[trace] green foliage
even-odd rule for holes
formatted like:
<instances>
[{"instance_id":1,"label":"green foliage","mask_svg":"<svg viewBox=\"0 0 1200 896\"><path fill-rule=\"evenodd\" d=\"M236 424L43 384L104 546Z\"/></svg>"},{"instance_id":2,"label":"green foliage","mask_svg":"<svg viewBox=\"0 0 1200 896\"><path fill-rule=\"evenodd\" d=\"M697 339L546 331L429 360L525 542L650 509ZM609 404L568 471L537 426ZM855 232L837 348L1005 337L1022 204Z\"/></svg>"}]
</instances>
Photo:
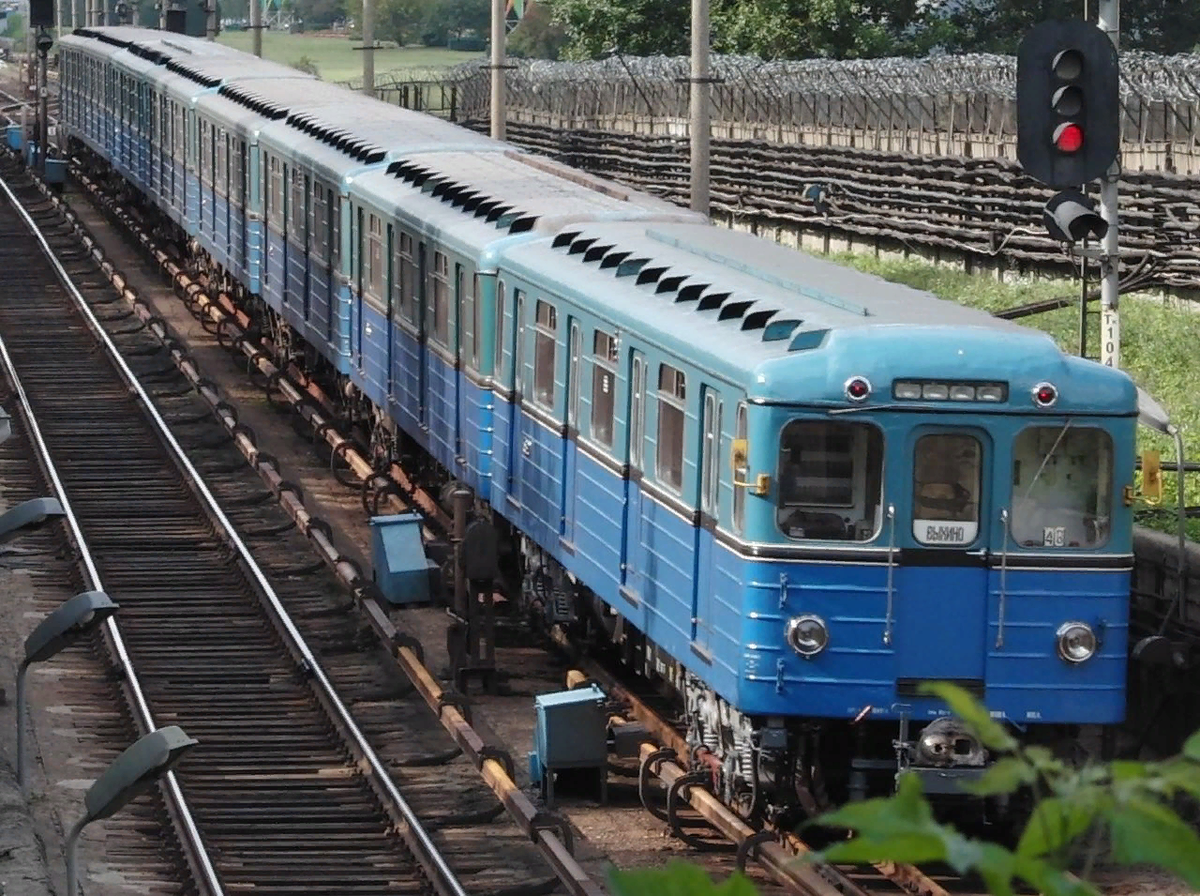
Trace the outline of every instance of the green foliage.
<instances>
[{"instance_id":1,"label":"green foliage","mask_svg":"<svg viewBox=\"0 0 1200 896\"><path fill-rule=\"evenodd\" d=\"M423 22L421 32L421 41L426 46L446 46L452 37L461 37L469 31L487 35L490 23L490 0L427 0L423 5Z\"/></svg>"},{"instance_id":2,"label":"green foliage","mask_svg":"<svg viewBox=\"0 0 1200 896\"><path fill-rule=\"evenodd\" d=\"M674 0L544 0L550 12L552 21L564 27L569 40L562 53L563 58L577 60L601 58L615 52L629 55L680 54L687 51L691 5Z\"/></svg>"},{"instance_id":3,"label":"green foliage","mask_svg":"<svg viewBox=\"0 0 1200 896\"><path fill-rule=\"evenodd\" d=\"M25 40L25 18L21 13L9 13L5 20L5 28L0 34L2 36L12 39L14 43L15 48L20 41Z\"/></svg>"},{"instance_id":4,"label":"green foliage","mask_svg":"<svg viewBox=\"0 0 1200 896\"><path fill-rule=\"evenodd\" d=\"M306 55L290 63L291 67L303 72L319 77L320 75L319 67L315 61L310 57Z\"/></svg>"},{"instance_id":5,"label":"green foliage","mask_svg":"<svg viewBox=\"0 0 1200 896\"><path fill-rule=\"evenodd\" d=\"M619 896L755 896L756 890L750 882L738 873L719 884L714 883L702 869L676 859L663 868L641 869L630 871L613 870L610 875L611 889Z\"/></svg>"},{"instance_id":6,"label":"green foliage","mask_svg":"<svg viewBox=\"0 0 1200 896\"><path fill-rule=\"evenodd\" d=\"M563 26L556 24L542 4L538 3L526 6L526 11L517 27L508 35L507 50L509 55L518 58L558 59L567 42L567 35Z\"/></svg>"},{"instance_id":7,"label":"green foliage","mask_svg":"<svg viewBox=\"0 0 1200 896\"><path fill-rule=\"evenodd\" d=\"M308 34L292 34L268 31L263 33L263 57L286 65L303 56L307 56L318 66L322 78L335 82L361 79L364 53L354 48L360 44L351 40ZM375 69L378 75L393 70L410 68L431 69L451 66L463 62L480 59L481 54L474 52L460 52L409 46L399 49L376 49L375 54ZM250 31L236 32L227 31L218 36L218 42L248 52L253 44ZM377 40L388 40L386 33L377 30Z\"/></svg>"},{"instance_id":8,"label":"green foliage","mask_svg":"<svg viewBox=\"0 0 1200 896\"><path fill-rule=\"evenodd\" d=\"M986 3L950 4L952 12L938 11L947 5L901 0L711 0L712 44L717 51L755 55L765 58L868 58L892 55L921 56L933 51L1013 53L1022 34L1035 23L1052 18L1078 17L1079 0L992 0ZM546 0L555 21L565 27L569 41L564 56L574 59L593 59L615 52L636 55L687 53L690 7L676 0ZM1200 40L1200 5L1188 0L1125 0L1121 9L1123 47L1169 53L1187 52Z\"/></svg>"},{"instance_id":9,"label":"green foliage","mask_svg":"<svg viewBox=\"0 0 1200 896\"><path fill-rule=\"evenodd\" d=\"M902 775L894 796L849 804L816 820L815 825L852 831L854 836L827 849L818 857L835 862L944 862L961 874L978 874L995 896L1012 896L1020 883L1049 896L1095 896L1097 888L1066 871L1072 860L1082 858L1088 870L1109 842L1108 859L1120 865L1152 864L1176 875L1193 887L1200 886L1200 837L1175 813L1172 802L1182 795L1200 799L1200 733L1191 736L1179 757L1158 763L1118 762L1103 766L1070 767L1041 747L1021 747L969 694L950 684L927 685L925 692L940 697L979 738L1003 756L973 789L976 793L1011 794L1028 787L1039 798L1014 850L968 837L936 821L915 775Z\"/></svg>"}]
</instances>

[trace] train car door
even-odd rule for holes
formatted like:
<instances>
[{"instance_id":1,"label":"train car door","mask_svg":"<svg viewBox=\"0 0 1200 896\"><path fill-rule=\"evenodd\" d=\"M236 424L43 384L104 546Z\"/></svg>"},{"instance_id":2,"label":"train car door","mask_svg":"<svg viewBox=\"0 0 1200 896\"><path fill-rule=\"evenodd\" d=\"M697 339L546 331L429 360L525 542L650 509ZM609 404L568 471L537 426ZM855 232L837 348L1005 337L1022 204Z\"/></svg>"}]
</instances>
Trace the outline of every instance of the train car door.
<instances>
[{"instance_id":1,"label":"train car door","mask_svg":"<svg viewBox=\"0 0 1200 896\"><path fill-rule=\"evenodd\" d=\"M622 578L621 593L639 601L643 590L641 563L643 552L643 524L641 482L643 473L646 385L646 361L643 353L635 349L630 351L628 373L629 384L626 435L626 454L628 474L625 480L624 515L622 529Z\"/></svg>"},{"instance_id":2,"label":"train car door","mask_svg":"<svg viewBox=\"0 0 1200 896\"><path fill-rule=\"evenodd\" d=\"M580 392L582 337L580 323L576 317L568 317L567 325L568 341L568 352L566 374L566 424L562 431L562 449L563 467L559 537L566 544L573 545L575 540L575 522L577 494L577 441Z\"/></svg>"},{"instance_id":3,"label":"train car door","mask_svg":"<svg viewBox=\"0 0 1200 896\"><path fill-rule=\"evenodd\" d=\"M391 406L394 401L394 358L396 331L395 312L395 292L393 285L400 273L395 264L396 237L393 224L389 222L387 226L384 262L386 266L386 281L383 288L386 304L386 369L385 380L386 388L383 399L388 415L391 416Z\"/></svg>"},{"instance_id":4,"label":"train car door","mask_svg":"<svg viewBox=\"0 0 1200 896\"><path fill-rule=\"evenodd\" d=\"M429 363L428 330L432 325L428 311L428 261L426 245L422 240L418 249L418 269L417 288L418 294L416 314L417 323L419 424L424 431L429 429L429 405L427 368Z\"/></svg>"},{"instance_id":5,"label":"train car door","mask_svg":"<svg viewBox=\"0 0 1200 896\"><path fill-rule=\"evenodd\" d=\"M909 436L906 456L913 459L908 475L910 511L905 518L885 519L883 537L899 548L893 579L894 628L891 634L898 680L951 680L982 685L988 648L988 518L984 483L990 482L991 442L983 430L919 425Z\"/></svg>"},{"instance_id":6,"label":"train car door","mask_svg":"<svg viewBox=\"0 0 1200 896\"><path fill-rule=\"evenodd\" d=\"M519 490L517 465L521 450L522 437L522 426L525 374L524 368L525 346L525 291L521 289L514 289L512 340L511 348L513 395L508 437L507 480L506 490L509 502L517 508L521 507L521 494Z\"/></svg>"},{"instance_id":7,"label":"train car door","mask_svg":"<svg viewBox=\"0 0 1200 896\"><path fill-rule=\"evenodd\" d=\"M354 367L361 373L363 366L362 340L363 336L363 298L366 279L366 254L369 250L365 229L365 215L363 209L358 207L354 219L355 228L352 238L352 249L355 262L354 267L357 289L356 294L351 296L352 345L351 349Z\"/></svg>"},{"instance_id":8,"label":"train car door","mask_svg":"<svg viewBox=\"0 0 1200 896\"><path fill-rule=\"evenodd\" d=\"M457 465L463 465L464 398L463 394L467 380L466 361L468 354L469 324L468 297L465 287L465 271L462 265L456 263L455 268L453 312L453 353L454 363L452 373L454 431L452 444Z\"/></svg>"},{"instance_id":9,"label":"train car door","mask_svg":"<svg viewBox=\"0 0 1200 896\"><path fill-rule=\"evenodd\" d=\"M701 432L699 474L699 496L700 524L695 531L695 553L696 563L693 576L692 640L695 646L703 650L711 649L712 613L712 590L717 580L713 569L714 537L719 518L720 449L723 410L720 393L705 384L701 396Z\"/></svg>"}]
</instances>

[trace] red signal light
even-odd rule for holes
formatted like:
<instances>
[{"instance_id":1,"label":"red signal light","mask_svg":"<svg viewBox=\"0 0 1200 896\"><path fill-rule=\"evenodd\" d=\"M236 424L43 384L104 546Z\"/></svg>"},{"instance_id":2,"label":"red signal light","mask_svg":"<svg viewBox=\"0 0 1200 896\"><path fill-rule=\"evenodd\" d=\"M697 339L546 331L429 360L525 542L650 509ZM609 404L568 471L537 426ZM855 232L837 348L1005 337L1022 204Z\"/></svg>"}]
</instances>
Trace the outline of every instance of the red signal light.
<instances>
[{"instance_id":1,"label":"red signal light","mask_svg":"<svg viewBox=\"0 0 1200 896\"><path fill-rule=\"evenodd\" d=\"M1060 124L1056 130L1054 136L1055 147L1061 152L1068 153L1074 153L1081 149L1084 141L1084 136L1082 128L1078 124L1071 122Z\"/></svg>"}]
</instances>

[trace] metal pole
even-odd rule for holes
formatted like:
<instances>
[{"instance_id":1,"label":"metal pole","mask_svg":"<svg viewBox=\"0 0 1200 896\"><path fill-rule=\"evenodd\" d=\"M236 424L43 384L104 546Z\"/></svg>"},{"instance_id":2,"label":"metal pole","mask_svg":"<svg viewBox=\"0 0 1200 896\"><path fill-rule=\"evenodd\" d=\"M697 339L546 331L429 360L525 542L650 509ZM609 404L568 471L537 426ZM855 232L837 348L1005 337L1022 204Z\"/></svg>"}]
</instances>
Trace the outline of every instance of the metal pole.
<instances>
[{"instance_id":1,"label":"metal pole","mask_svg":"<svg viewBox=\"0 0 1200 896\"><path fill-rule=\"evenodd\" d=\"M1121 168L1121 157L1118 151L1118 157L1100 183L1100 213L1109 226L1102 244L1103 249L1101 291L1101 364L1115 368L1120 366L1119 274L1118 207L1118 180ZM1098 25L1101 30L1107 33L1115 47L1119 48L1119 0L1100 0Z\"/></svg>"},{"instance_id":2,"label":"metal pole","mask_svg":"<svg viewBox=\"0 0 1200 896\"><path fill-rule=\"evenodd\" d=\"M217 33L217 9L216 0L207 0L206 7L206 39L210 41L214 41Z\"/></svg>"},{"instance_id":3,"label":"metal pole","mask_svg":"<svg viewBox=\"0 0 1200 896\"><path fill-rule=\"evenodd\" d=\"M17 749L16 758L18 783L23 795L26 787L25 755L26 680L28 665L22 662L17 671L16 684L17 738Z\"/></svg>"},{"instance_id":4,"label":"metal pole","mask_svg":"<svg viewBox=\"0 0 1200 896\"><path fill-rule=\"evenodd\" d=\"M77 882L77 846L79 837L88 820L85 815L70 829L65 843L67 883L67 896L77 896L78 887Z\"/></svg>"},{"instance_id":5,"label":"metal pole","mask_svg":"<svg viewBox=\"0 0 1200 896\"><path fill-rule=\"evenodd\" d=\"M168 0L159 0L158 8L159 14L159 30L166 30L167 26L167 14Z\"/></svg>"},{"instance_id":6,"label":"metal pole","mask_svg":"<svg viewBox=\"0 0 1200 896\"><path fill-rule=\"evenodd\" d=\"M44 176L45 172L45 162L48 152L48 46L44 50L39 46L38 118L39 122L38 152L37 157L39 173ZM46 43L40 39L44 35L48 40L49 36L44 27L39 29L39 43Z\"/></svg>"},{"instance_id":7,"label":"metal pole","mask_svg":"<svg viewBox=\"0 0 1200 896\"><path fill-rule=\"evenodd\" d=\"M491 120L490 134L492 138L499 140L505 139L506 125L505 92L505 50L506 32L505 25L506 5L505 0L492 0L491 9Z\"/></svg>"},{"instance_id":8,"label":"metal pole","mask_svg":"<svg viewBox=\"0 0 1200 896\"><path fill-rule=\"evenodd\" d=\"M1079 320L1079 357L1086 357L1087 346L1089 273L1087 253L1088 245L1088 238L1085 234L1082 243L1083 252L1080 256L1081 271L1080 315Z\"/></svg>"},{"instance_id":9,"label":"metal pole","mask_svg":"<svg viewBox=\"0 0 1200 896\"><path fill-rule=\"evenodd\" d=\"M363 0L362 29L363 51L363 80L362 91L365 95L373 97L375 93L374 58L374 8L375 0Z\"/></svg>"},{"instance_id":10,"label":"metal pole","mask_svg":"<svg viewBox=\"0 0 1200 896\"><path fill-rule=\"evenodd\" d=\"M690 206L693 210L708 214L710 194L709 187L710 131L709 91L710 87L709 64L709 0L692 0L691 27L690 132L691 158Z\"/></svg>"},{"instance_id":11,"label":"metal pole","mask_svg":"<svg viewBox=\"0 0 1200 896\"><path fill-rule=\"evenodd\" d=\"M253 52L257 57L262 57L262 0L250 0L250 18L252 34Z\"/></svg>"},{"instance_id":12,"label":"metal pole","mask_svg":"<svg viewBox=\"0 0 1200 896\"><path fill-rule=\"evenodd\" d=\"M112 24L111 11L111 0L103 0L101 26L108 26Z\"/></svg>"}]
</instances>

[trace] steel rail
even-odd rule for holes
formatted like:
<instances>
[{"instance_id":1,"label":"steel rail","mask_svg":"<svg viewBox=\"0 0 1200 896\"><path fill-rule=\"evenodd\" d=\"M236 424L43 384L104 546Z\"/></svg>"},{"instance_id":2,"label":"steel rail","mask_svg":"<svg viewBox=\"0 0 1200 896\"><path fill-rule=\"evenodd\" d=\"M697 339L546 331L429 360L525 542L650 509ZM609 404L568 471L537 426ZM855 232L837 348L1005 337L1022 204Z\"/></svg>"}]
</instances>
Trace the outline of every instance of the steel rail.
<instances>
[{"instance_id":1,"label":"steel rail","mask_svg":"<svg viewBox=\"0 0 1200 896\"><path fill-rule=\"evenodd\" d=\"M440 892L453 896L467 896L466 891L439 851L415 813L396 787L387 770L354 720L253 556L157 410L151 398L128 366L53 252L41 231L16 198L4 180L0 177L0 186L18 211L88 324L136 395L179 465L191 479L207 510L220 525L289 637L375 777L403 818L408 830L406 840ZM85 554L89 575L98 591L103 588L78 524L69 516L74 537ZM194 832L196 843L201 839L173 773L167 779L184 810L190 838ZM156 729L140 687L138 693L139 710L149 731ZM205 875L217 894L223 893L211 865L201 847L206 867ZM69 504L56 471L51 477L69 515ZM119 653L124 670L132 676L132 663L122 644ZM37 429L39 448L48 463L52 464L44 441ZM0 342L6 366L15 378L16 373L6 350ZM24 409L29 408L23 389L19 389ZM117 629L111 618L107 623Z\"/></svg>"},{"instance_id":2,"label":"steel rail","mask_svg":"<svg viewBox=\"0 0 1200 896\"><path fill-rule=\"evenodd\" d=\"M20 378L4 341L0 335L0 353L9 379L19 398L22 414L39 454L40 461L65 512L65 517L91 589L103 591L104 587L100 575ZM196 862L206 885L213 896L223 896L224 891L205 848L191 812L173 771L168 771L165 777L165 786L184 831L190 854ZM125 685L131 694L140 725L146 734L157 729L155 722L115 617L110 617L104 624L118 661ZM97 322L36 224L21 204L4 179L0 176L0 188L37 241L62 283L80 307L87 309L90 326L102 333ZM116 351L109 342L109 350Z\"/></svg>"},{"instance_id":3,"label":"steel rail","mask_svg":"<svg viewBox=\"0 0 1200 896\"><path fill-rule=\"evenodd\" d=\"M283 507L308 536L332 571L356 596L357 604L383 645L387 646L400 670L406 675L459 748L468 756L509 815L535 843L568 891L577 896L596 896L603 892L573 857L567 832L550 813L540 811L520 790L504 765L491 756L489 746L469 722L466 708L440 686L425 666L414 637L396 627L365 586L359 570L346 562L297 494L289 491L273 461L264 461L254 442L238 429L236 416L201 374L197 364L177 345L170 350L177 365L234 439L234 444L279 499ZM200 313L234 328L245 356L266 375L276 371L259 346L246 338L240 322L210 300L176 263L164 263L165 253L118 208L110 208L122 223L131 229L179 290L197 303ZM145 325L166 344L170 333L111 263L77 217L60 198L47 194L81 233L90 252ZM438 523L448 519L429 495L416 488L414 504L425 515L439 514ZM281 371L280 387L295 405L305 390L288 380L285 372ZM108 207L97 186L78 172L76 176L96 201ZM335 428L324 426L324 437L331 445L350 444ZM345 454L349 460L360 456L353 449ZM393 464L393 475L404 472ZM412 484L405 478L400 486Z\"/></svg>"}]
</instances>

